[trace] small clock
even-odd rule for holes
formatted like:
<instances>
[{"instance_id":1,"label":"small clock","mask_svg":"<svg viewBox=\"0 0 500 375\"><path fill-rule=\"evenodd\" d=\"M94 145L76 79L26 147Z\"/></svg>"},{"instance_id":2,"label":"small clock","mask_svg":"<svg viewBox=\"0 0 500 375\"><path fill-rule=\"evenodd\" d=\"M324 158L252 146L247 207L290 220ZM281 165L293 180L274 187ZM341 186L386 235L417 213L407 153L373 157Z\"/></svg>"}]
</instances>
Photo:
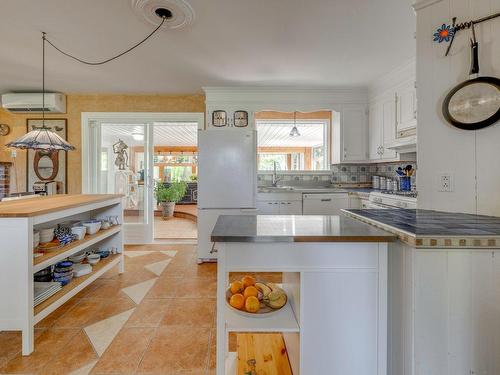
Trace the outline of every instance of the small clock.
<instances>
[{"instance_id":1,"label":"small clock","mask_svg":"<svg viewBox=\"0 0 500 375\"><path fill-rule=\"evenodd\" d=\"M226 111L220 110L214 110L212 114L212 125L216 127L223 127L227 125L227 116Z\"/></svg>"},{"instance_id":2,"label":"small clock","mask_svg":"<svg viewBox=\"0 0 500 375\"><path fill-rule=\"evenodd\" d=\"M248 126L248 113L249 112L240 110L234 112L234 126L237 127L244 127Z\"/></svg>"},{"instance_id":3,"label":"small clock","mask_svg":"<svg viewBox=\"0 0 500 375\"><path fill-rule=\"evenodd\" d=\"M5 136L9 134L10 132L10 127L6 124L0 124L0 136Z\"/></svg>"}]
</instances>

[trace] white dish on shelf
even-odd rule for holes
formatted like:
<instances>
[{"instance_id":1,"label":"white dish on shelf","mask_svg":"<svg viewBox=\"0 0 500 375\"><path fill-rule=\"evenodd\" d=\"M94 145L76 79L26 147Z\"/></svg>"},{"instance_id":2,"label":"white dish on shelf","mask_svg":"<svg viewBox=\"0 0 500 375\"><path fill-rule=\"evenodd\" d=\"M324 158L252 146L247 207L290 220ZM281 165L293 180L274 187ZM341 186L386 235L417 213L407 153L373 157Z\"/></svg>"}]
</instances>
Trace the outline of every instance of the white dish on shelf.
<instances>
[{"instance_id":1,"label":"white dish on shelf","mask_svg":"<svg viewBox=\"0 0 500 375\"><path fill-rule=\"evenodd\" d=\"M81 263L86 257L87 255L84 251L83 253L75 254L69 257L68 259L75 264Z\"/></svg>"},{"instance_id":2,"label":"white dish on shelf","mask_svg":"<svg viewBox=\"0 0 500 375\"><path fill-rule=\"evenodd\" d=\"M46 243L51 242L54 238L54 228L48 228L44 229L40 229L39 236L39 242L43 244L44 243Z\"/></svg>"},{"instance_id":3,"label":"white dish on shelf","mask_svg":"<svg viewBox=\"0 0 500 375\"><path fill-rule=\"evenodd\" d=\"M74 277L80 277L91 273L92 271L92 266L89 264L74 264L73 267L73 273Z\"/></svg>"},{"instance_id":4,"label":"white dish on shelf","mask_svg":"<svg viewBox=\"0 0 500 375\"><path fill-rule=\"evenodd\" d=\"M87 262L91 265L97 264L100 260L100 254L89 254L87 257Z\"/></svg>"},{"instance_id":5,"label":"white dish on shelf","mask_svg":"<svg viewBox=\"0 0 500 375\"><path fill-rule=\"evenodd\" d=\"M81 224L87 228L87 233L90 235L92 235L96 233L100 230L102 223L99 221L86 221Z\"/></svg>"},{"instance_id":6,"label":"white dish on shelf","mask_svg":"<svg viewBox=\"0 0 500 375\"><path fill-rule=\"evenodd\" d=\"M77 236L77 240L81 240L84 238L87 231L87 227L83 226L75 226L71 228L71 230L72 234L76 234Z\"/></svg>"}]
</instances>

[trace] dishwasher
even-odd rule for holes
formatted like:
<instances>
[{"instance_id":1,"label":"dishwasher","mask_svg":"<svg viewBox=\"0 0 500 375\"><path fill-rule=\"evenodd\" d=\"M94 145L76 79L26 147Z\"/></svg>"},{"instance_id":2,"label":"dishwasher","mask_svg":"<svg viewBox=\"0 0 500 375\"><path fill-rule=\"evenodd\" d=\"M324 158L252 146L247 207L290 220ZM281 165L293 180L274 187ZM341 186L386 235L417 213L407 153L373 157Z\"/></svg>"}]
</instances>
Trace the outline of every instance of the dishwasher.
<instances>
[{"instance_id":1,"label":"dishwasher","mask_svg":"<svg viewBox=\"0 0 500 375\"><path fill-rule=\"evenodd\" d=\"M349 197L347 192L338 192L334 193L311 193L303 194L303 215L341 215L341 209L345 209L349 208Z\"/></svg>"}]
</instances>

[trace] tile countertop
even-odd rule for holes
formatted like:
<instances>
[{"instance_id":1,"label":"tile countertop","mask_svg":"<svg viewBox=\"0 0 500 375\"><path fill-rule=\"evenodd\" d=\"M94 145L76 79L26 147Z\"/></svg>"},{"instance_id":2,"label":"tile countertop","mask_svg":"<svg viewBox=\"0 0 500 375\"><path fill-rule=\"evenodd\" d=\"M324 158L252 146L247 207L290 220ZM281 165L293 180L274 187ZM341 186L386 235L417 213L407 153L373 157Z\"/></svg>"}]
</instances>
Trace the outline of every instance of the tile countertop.
<instances>
[{"instance_id":1,"label":"tile countertop","mask_svg":"<svg viewBox=\"0 0 500 375\"><path fill-rule=\"evenodd\" d=\"M401 240L417 247L468 247L495 248L500 247L500 217L488 216L417 209L346 209L342 212L348 216L370 224L398 235Z\"/></svg>"},{"instance_id":2,"label":"tile countertop","mask_svg":"<svg viewBox=\"0 0 500 375\"><path fill-rule=\"evenodd\" d=\"M391 242L397 239L396 235L350 218L342 216L309 215L305 216L299 215L220 215L210 237L212 241L217 242Z\"/></svg>"}]
</instances>

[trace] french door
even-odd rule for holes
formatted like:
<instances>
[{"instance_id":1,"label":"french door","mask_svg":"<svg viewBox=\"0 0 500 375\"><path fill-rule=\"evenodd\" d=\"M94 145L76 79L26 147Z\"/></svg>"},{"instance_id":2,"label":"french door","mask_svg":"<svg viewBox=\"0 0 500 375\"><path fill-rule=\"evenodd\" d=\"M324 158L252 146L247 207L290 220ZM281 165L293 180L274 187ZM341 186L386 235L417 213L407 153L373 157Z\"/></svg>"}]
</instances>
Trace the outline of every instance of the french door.
<instances>
[{"instance_id":1,"label":"french door","mask_svg":"<svg viewBox=\"0 0 500 375\"><path fill-rule=\"evenodd\" d=\"M125 243L134 244L149 243L153 242L154 215L153 202L153 165L152 161L153 149L153 123L136 120L111 119L92 120L89 125L89 151L90 155L89 162L90 172L87 184L90 189L90 193L107 194L123 194L124 217L123 230Z\"/></svg>"}]
</instances>

